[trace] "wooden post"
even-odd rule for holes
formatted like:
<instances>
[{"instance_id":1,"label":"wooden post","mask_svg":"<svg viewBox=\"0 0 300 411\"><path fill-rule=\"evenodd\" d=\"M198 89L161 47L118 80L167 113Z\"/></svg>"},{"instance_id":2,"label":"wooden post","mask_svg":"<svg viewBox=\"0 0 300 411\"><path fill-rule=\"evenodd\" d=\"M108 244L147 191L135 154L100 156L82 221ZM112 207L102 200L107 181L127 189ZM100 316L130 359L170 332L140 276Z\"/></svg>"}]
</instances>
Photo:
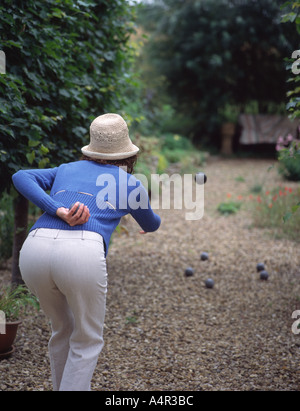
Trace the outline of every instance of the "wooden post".
<instances>
[{"instance_id":1,"label":"wooden post","mask_svg":"<svg viewBox=\"0 0 300 411\"><path fill-rule=\"evenodd\" d=\"M14 202L14 230L13 247L12 270L12 276L11 280L13 284L23 284L19 267L19 254L23 244L27 236L28 221L28 217L29 203L27 199L20 194L19 193Z\"/></svg>"},{"instance_id":2,"label":"wooden post","mask_svg":"<svg viewBox=\"0 0 300 411\"><path fill-rule=\"evenodd\" d=\"M233 138L235 131L235 124L233 123L224 123L222 126L221 133L222 141L221 154L226 155L232 155L233 152L232 147L233 142Z\"/></svg>"}]
</instances>

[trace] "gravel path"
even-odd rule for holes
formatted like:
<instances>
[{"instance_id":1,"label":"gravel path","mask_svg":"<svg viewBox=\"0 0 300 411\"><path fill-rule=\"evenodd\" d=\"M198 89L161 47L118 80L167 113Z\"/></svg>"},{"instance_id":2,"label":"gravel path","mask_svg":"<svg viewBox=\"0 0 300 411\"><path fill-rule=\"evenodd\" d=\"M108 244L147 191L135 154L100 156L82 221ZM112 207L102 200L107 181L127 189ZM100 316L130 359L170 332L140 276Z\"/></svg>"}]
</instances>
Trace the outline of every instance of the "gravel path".
<instances>
[{"instance_id":1,"label":"gravel path","mask_svg":"<svg viewBox=\"0 0 300 411\"><path fill-rule=\"evenodd\" d=\"M124 222L128 231L114 237L108 258L109 286L105 334L105 347L99 360L92 384L93 390L181 390L300 390L300 335L292 334L292 312L300 307L300 262L299 243L274 239L269 231L251 227L251 216L245 208L232 216L220 216L216 210L218 204L226 199L229 192L233 197L249 193L249 188L264 181L269 188L283 183L275 171L267 171L272 162L263 160L210 160L205 167L208 179L205 189L205 216L201 221L185 221L185 210L158 210L163 222L159 232L142 236L136 223L130 218ZM41 313L24 321L16 345L16 351L11 358L0 362L0 390L52 390L47 352L49 329L46 318ZM270 274L269 282L262 282L258 277L255 264L264 261ZM215 282L215 289L205 289L204 280L210 276ZM186 278L183 273L188 266L194 267L194 276ZM9 272L1 271L0 281L9 281ZM209 261L200 261L200 255L204 251L209 253ZM236 182L237 177L243 177L244 181Z\"/></svg>"}]
</instances>

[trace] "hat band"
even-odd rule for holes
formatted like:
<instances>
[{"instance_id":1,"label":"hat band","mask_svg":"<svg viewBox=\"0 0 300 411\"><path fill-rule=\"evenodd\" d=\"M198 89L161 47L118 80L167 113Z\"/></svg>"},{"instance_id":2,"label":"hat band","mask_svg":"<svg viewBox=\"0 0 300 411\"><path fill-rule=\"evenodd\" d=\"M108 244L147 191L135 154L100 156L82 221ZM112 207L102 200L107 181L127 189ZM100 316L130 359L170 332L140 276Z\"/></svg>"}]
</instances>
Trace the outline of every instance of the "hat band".
<instances>
[{"instance_id":1,"label":"hat band","mask_svg":"<svg viewBox=\"0 0 300 411\"><path fill-rule=\"evenodd\" d=\"M135 155L139 152L139 148L133 144L132 145L132 150L126 152L114 153L103 153L96 151L91 151L88 146L82 147L81 152L85 155L92 158L101 159L113 159L111 160L123 159L128 158Z\"/></svg>"}]
</instances>

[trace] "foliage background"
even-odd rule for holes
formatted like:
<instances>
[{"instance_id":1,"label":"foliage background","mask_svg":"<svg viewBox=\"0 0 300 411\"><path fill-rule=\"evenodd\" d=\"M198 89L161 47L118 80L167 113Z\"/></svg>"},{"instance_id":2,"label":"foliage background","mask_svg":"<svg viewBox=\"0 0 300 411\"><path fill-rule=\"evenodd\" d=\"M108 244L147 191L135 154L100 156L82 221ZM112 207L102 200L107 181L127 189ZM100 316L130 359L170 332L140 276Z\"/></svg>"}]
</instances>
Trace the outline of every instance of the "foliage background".
<instances>
[{"instance_id":1,"label":"foliage background","mask_svg":"<svg viewBox=\"0 0 300 411\"><path fill-rule=\"evenodd\" d=\"M157 120L156 127L161 123L164 130L173 131L195 138L200 144L206 141L211 145L218 145L219 127L223 119L221 113L227 105L238 106L240 111L255 114L286 114L285 107L287 87L286 82L289 74L286 70L284 61L298 45L298 34L294 26L281 24L281 15L285 12L280 10L281 1L274 0L249 1L229 0L192 0L184 2L180 0L153 0L140 9L139 22L148 38L145 49L140 58L140 66L143 70L142 80L144 85L143 102L147 118Z\"/></svg>"},{"instance_id":2,"label":"foliage background","mask_svg":"<svg viewBox=\"0 0 300 411\"><path fill-rule=\"evenodd\" d=\"M128 6L127 0L103 0L99 1L85 0L50 0L46 2L38 0L2 0L0 6L0 49L6 53L6 75L0 75L0 193L11 186L11 175L20 168L29 167L46 167L78 158L79 148L87 143L89 125L92 119L104 112L112 110L121 111L124 100L124 91L131 79L127 72L130 62L131 51L128 39L133 30L134 8Z\"/></svg>"}]
</instances>

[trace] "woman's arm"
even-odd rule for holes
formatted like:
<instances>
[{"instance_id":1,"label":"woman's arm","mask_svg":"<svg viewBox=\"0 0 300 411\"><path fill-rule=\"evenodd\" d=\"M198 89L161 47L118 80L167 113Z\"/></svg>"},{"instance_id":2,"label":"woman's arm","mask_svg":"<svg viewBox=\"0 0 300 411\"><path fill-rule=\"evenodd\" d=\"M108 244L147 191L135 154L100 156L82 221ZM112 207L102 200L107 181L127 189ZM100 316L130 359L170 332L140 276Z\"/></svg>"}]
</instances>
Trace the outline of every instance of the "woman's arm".
<instances>
[{"instance_id":1,"label":"woman's arm","mask_svg":"<svg viewBox=\"0 0 300 411\"><path fill-rule=\"evenodd\" d=\"M130 213L140 226L142 229L141 234L144 234L148 232L152 232L157 231L161 224L161 220L160 216L153 212L150 203L148 195L145 189L138 180L137 186L139 190L140 201L142 197L143 199L141 202L141 207L134 209L131 208ZM129 201L129 208L130 206L130 199Z\"/></svg>"},{"instance_id":2,"label":"woman's arm","mask_svg":"<svg viewBox=\"0 0 300 411\"><path fill-rule=\"evenodd\" d=\"M14 174L12 177L13 182L15 187L22 195L44 211L55 217L57 209L64 206L63 204L54 200L51 196L46 193L47 190L51 190L58 168L47 169L25 170L21 170Z\"/></svg>"},{"instance_id":3,"label":"woman's arm","mask_svg":"<svg viewBox=\"0 0 300 411\"><path fill-rule=\"evenodd\" d=\"M25 197L44 211L53 216L57 216L66 222L71 226L81 225L86 223L90 216L88 208L85 205L77 203L70 209L66 208L63 204L54 200L51 196L46 193L47 190L51 190L58 168L54 168L50 169L21 170L13 175L13 182L17 190Z\"/></svg>"}]
</instances>

